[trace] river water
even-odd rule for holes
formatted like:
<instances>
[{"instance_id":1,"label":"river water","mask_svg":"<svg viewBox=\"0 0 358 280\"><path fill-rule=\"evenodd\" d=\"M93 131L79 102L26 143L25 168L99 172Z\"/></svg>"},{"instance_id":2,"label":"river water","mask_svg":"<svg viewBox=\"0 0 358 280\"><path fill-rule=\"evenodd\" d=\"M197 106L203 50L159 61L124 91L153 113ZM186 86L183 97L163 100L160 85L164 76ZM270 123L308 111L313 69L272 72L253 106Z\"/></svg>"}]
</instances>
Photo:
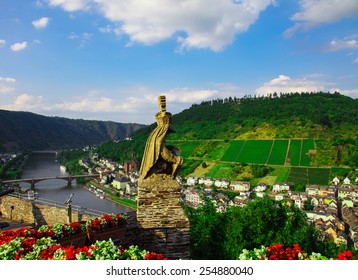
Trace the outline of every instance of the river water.
<instances>
[{"instance_id":1,"label":"river water","mask_svg":"<svg viewBox=\"0 0 358 280\"><path fill-rule=\"evenodd\" d=\"M129 208L98 197L85 189L82 184L77 184L75 180L72 181L72 187L67 186L67 181L59 179L51 179L42 181L35 184L35 192L39 193L39 198L53 200L63 204L69 196L73 193L72 204L86 208L102 211L108 213L120 213L134 211ZM33 153L27 161L21 178L33 178L57 176L62 176L69 174L61 171L60 164L56 162L56 154L51 152L41 152L37 153ZM20 187L23 189L30 189L30 183L20 183Z\"/></svg>"}]
</instances>

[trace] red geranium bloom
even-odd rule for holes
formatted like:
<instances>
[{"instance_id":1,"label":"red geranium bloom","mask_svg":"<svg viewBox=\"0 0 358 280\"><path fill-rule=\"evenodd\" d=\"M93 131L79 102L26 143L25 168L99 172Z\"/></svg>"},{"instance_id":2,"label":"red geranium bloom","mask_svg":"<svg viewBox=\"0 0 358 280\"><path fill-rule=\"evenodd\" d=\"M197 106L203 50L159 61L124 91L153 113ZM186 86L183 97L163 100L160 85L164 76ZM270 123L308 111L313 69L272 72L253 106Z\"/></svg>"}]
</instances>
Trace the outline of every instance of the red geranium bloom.
<instances>
[{"instance_id":1,"label":"red geranium bloom","mask_svg":"<svg viewBox=\"0 0 358 280\"><path fill-rule=\"evenodd\" d=\"M167 260L169 259L165 257L164 258L162 254L158 254L154 252L149 252L151 253L147 253L144 258L146 260Z\"/></svg>"}]
</instances>

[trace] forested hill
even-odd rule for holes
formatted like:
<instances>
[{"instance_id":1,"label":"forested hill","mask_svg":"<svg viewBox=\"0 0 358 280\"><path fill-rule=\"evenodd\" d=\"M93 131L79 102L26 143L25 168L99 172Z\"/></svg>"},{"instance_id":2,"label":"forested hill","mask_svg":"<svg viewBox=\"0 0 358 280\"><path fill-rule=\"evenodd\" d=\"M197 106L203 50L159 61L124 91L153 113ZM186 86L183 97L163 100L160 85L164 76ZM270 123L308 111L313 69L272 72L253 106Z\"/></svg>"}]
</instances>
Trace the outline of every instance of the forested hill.
<instances>
[{"instance_id":1,"label":"forested hill","mask_svg":"<svg viewBox=\"0 0 358 280\"><path fill-rule=\"evenodd\" d=\"M274 138L317 138L329 136L348 137L357 135L358 111L358 100L338 94L322 93L296 93L294 94L284 94L280 96L253 98L248 97L239 99L235 98L221 99L205 102L198 105L194 105L173 117L173 124L177 132L176 139L226 139L249 138L253 139Z\"/></svg>"},{"instance_id":2,"label":"forested hill","mask_svg":"<svg viewBox=\"0 0 358 280\"><path fill-rule=\"evenodd\" d=\"M49 117L27 112L20 112L0 110L0 152L13 152L29 150L64 149L69 148L82 147L87 145L96 144L110 140L120 139L132 136L134 132L143 127L145 125L135 124L120 123L105 121L91 121L79 119L79 120L56 117Z\"/></svg>"},{"instance_id":3,"label":"forested hill","mask_svg":"<svg viewBox=\"0 0 358 280\"><path fill-rule=\"evenodd\" d=\"M312 138L356 139L358 134L358 100L336 93L324 93L296 93L273 95L266 97L253 97L218 99L195 104L180 113L173 116L173 127L177 133L169 135L169 140L201 140L220 139L224 140L239 139ZM116 144L108 143L99 147L98 151L104 156L120 161L127 159L134 153L136 159L140 160L143 153L145 143L149 134L156 125L153 124L136 132L133 137L133 141L127 141ZM170 113L170 103L167 109Z\"/></svg>"}]
</instances>

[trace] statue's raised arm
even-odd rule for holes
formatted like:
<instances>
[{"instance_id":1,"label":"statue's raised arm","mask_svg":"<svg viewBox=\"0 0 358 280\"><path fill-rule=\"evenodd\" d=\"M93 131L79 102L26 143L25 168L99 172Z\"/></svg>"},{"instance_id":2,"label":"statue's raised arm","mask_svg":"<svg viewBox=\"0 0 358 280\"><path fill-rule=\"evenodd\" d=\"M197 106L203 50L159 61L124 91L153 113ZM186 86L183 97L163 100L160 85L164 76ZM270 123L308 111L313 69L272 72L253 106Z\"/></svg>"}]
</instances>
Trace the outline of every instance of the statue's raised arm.
<instances>
[{"instance_id":1,"label":"statue's raised arm","mask_svg":"<svg viewBox=\"0 0 358 280\"><path fill-rule=\"evenodd\" d=\"M165 138L168 133L172 133L176 132L171 127L171 118L172 114L166 111L166 96L159 96L158 98L159 112L155 115L157 124L157 126L150 135L147 141L144 153L140 170L141 178L145 179L153 174L166 174L175 177L183 163L183 158L179 155L179 150L175 147L165 145Z\"/></svg>"}]
</instances>

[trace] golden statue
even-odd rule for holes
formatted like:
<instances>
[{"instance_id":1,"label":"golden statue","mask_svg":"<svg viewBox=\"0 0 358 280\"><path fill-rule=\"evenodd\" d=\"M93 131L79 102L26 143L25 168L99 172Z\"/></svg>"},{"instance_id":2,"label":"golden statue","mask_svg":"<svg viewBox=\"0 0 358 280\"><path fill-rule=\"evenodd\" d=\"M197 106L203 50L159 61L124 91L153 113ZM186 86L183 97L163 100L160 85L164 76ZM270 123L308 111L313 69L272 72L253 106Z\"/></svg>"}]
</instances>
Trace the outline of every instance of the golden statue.
<instances>
[{"instance_id":1,"label":"golden statue","mask_svg":"<svg viewBox=\"0 0 358 280\"><path fill-rule=\"evenodd\" d=\"M160 111L155 115L157 124L157 126L150 135L147 141L144 153L140 170L141 178L145 179L146 178L153 174L167 174L175 177L183 163L183 159L180 155L178 149L174 147L165 145L165 136L169 133L176 133L171 127L171 113L166 112L166 96L158 96L158 103Z\"/></svg>"}]
</instances>

